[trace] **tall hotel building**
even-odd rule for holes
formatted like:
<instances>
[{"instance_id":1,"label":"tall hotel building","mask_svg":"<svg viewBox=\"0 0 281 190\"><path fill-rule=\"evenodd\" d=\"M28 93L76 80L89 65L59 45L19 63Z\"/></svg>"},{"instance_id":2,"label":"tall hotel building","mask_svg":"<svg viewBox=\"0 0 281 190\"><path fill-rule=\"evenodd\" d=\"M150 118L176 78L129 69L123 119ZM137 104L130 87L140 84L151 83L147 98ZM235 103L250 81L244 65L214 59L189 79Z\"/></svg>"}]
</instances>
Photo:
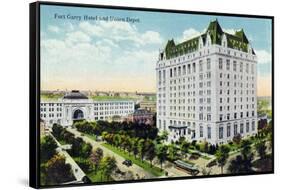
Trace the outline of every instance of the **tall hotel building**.
<instances>
[{"instance_id":1,"label":"tall hotel building","mask_svg":"<svg viewBox=\"0 0 281 190\"><path fill-rule=\"evenodd\" d=\"M211 21L205 33L176 45L173 40L169 40L166 45L165 49L160 51L156 67L157 79L157 126L161 132L165 130L169 133L168 142L176 141L182 136L189 140L205 141L215 144L220 144L232 140L234 136L240 134L242 137L252 135L257 133L257 73L256 69L257 61L257 57L248 40L243 30L236 31L235 34L230 34L223 31L217 20Z\"/></svg>"}]
</instances>

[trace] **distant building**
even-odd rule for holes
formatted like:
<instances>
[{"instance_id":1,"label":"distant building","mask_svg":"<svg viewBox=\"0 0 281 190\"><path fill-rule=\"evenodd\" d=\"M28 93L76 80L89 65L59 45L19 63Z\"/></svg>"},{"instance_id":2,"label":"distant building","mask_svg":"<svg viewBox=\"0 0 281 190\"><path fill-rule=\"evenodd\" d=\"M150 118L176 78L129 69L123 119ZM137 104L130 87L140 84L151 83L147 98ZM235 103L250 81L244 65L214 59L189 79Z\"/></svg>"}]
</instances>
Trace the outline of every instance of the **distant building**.
<instances>
[{"instance_id":1,"label":"distant building","mask_svg":"<svg viewBox=\"0 0 281 190\"><path fill-rule=\"evenodd\" d=\"M225 143L233 139L235 135L247 136L257 134L257 57L243 30L239 30L234 34L230 34L222 30L217 20L211 22L204 33L193 38L177 44L173 40L169 40L164 49L160 51L156 68L157 78L157 126L161 132L165 130L169 133L169 141L176 141L182 136L189 140L205 141L215 144Z\"/></svg>"},{"instance_id":2,"label":"distant building","mask_svg":"<svg viewBox=\"0 0 281 190\"><path fill-rule=\"evenodd\" d=\"M140 104L140 108L143 109L144 109L153 113L156 113L156 101L142 101L138 104Z\"/></svg>"},{"instance_id":3,"label":"distant building","mask_svg":"<svg viewBox=\"0 0 281 190\"><path fill-rule=\"evenodd\" d=\"M102 120L110 120L114 116L119 116L123 117L133 113L134 111L134 101L119 100L121 101L95 101L89 98L79 91L74 90L64 96L62 99L58 99L57 101L47 100L41 100L40 107L40 113L41 119L45 121L46 126L51 126L55 123L65 126L71 126L74 121L83 119L91 121Z\"/></svg>"},{"instance_id":4,"label":"distant building","mask_svg":"<svg viewBox=\"0 0 281 190\"><path fill-rule=\"evenodd\" d=\"M151 112L144 109L139 109L141 108L137 109L134 113L130 114L129 113L128 120L129 121L141 124L141 123L146 124L152 125L154 124L153 117L153 113L151 113Z\"/></svg>"}]
</instances>

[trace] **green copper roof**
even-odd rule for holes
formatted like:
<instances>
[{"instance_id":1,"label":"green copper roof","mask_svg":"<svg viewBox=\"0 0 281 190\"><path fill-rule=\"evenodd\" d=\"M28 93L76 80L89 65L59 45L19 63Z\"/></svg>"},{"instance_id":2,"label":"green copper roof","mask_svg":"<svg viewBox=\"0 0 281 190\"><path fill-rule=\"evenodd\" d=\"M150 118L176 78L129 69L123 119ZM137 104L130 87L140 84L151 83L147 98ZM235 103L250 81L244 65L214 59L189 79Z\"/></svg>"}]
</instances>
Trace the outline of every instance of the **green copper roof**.
<instances>
[{"instance_id":1,"label":"green copper roof","mask_svg":"<svg viewBox=\"0 0 281 190\"><path fill-rule=\"evenodd\" d=\"M211 43L221 45L222 38L223 34L225 34L227 38L227 44L229 48L236 49L246 52L248 52L248 48L249 42L243 30L243 29L236 31L234 35L224 32L221 27L218 21L216 20L210 22L208 27L205 33L193 38L178 44L175 44L174 40L168 40L168 41L165 48L166 59L168 59L182 55L188 53L193 52L197 50L199 45L199 38L201 37L203 41L204 45L206 42L207 34L209 34L211 38Z\"/></svg>"}]
</instances>

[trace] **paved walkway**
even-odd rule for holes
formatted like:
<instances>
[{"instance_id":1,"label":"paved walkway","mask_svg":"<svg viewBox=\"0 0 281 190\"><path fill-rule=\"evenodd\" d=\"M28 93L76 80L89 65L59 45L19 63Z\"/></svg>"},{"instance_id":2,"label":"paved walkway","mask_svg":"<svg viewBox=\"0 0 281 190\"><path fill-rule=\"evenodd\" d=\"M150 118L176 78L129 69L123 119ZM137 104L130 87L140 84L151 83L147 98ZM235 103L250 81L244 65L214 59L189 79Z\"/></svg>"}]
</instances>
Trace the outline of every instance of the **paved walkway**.
<instances>
[{"instance_id":1,"label":"paved walkway","mask_svg":"<svg viewBox=\"0 0 281 190\"><path fill-rule=\"evenodd\" d=\"M135 164L131 165L133 166L127 167L127 166L122 164L122 163L124 160L124 158L122 157L110 150L101 145L101 143L94 140L86 136L81 136L81 133L76 130L77 129L67 128L68 131L72 133L77 137L81 137L85 142L89 143L93 146L93 150L94 149L98 147L102 149L104 154L104 155L113 156L115 157L117 164L118 168L123 172L129 172L129 171L133 173L135 179L139 178L146 179L156 178L155 176L150 173L146 171L142 168Z\"/></svg>"}]
</instances>

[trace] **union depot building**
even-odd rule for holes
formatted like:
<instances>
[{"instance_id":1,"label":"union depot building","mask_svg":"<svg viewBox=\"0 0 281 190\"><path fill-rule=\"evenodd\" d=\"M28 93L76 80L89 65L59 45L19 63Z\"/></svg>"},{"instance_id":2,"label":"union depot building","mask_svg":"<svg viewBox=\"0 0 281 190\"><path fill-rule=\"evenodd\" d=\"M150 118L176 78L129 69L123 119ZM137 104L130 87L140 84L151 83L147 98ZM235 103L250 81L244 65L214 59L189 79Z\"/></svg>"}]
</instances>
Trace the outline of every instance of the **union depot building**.
<instances>
[{"instance_id":1,"label":"union depot building","mask_svg":"<svg viewBox=\"0 0 281 190\"><path fill-rule=\"evenodd\" d=\"M125 117L134 112L134 101L118 100L108 101L96 101L89 99L86 95L76 90L74 90L68 93L62 98L55 101L41 100L40 107L40 117L44 122L47 127L51 127L55 123L59 124L63 126L71 126L74 121L84 119L89 121L104 120L108 120L112 119L112 117L116 116Z\"/></svg>"},{"instance_id":2,"label":"union depot building","mask_svg":"<svg viewBox=\"0 0 281 190\"><path fill-rule=\"evenodd\" d=\"M256 54L244 32L243 29L239 30L232 34L223 31L217 20L209 23L206 32L198 36L175 45L174 40L169 40L163 50L160 51L158 60L156 65L157 85L157 126L160 131L165 131L169 132L169 141L176 141L181 137L191 140L207 141L213 144L229 142L233 137L239 134L243 137L253 135L257 133L257 58Z\"/></svg>"}]
</instances>

